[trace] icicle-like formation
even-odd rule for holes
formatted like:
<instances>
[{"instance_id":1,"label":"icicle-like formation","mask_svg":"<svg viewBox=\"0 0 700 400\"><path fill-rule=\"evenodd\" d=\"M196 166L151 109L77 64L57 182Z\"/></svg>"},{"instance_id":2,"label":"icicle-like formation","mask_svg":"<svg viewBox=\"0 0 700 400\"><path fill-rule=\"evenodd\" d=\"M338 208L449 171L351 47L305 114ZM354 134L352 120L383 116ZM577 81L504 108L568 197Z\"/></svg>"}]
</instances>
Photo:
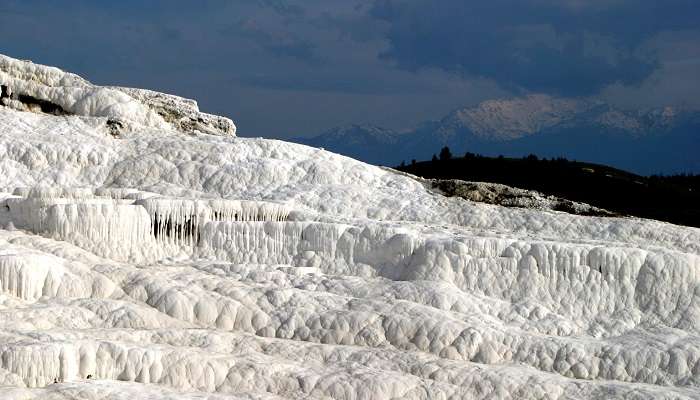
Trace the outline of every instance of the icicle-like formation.
<instances>
[{"instance_id":1,"label":"icicle-like formation","mask_svg":"<svg viewBox=\"0 0 700 400\"><path fill-rule=\"evenodd\" d=\"M120 259L127 259L132 256L148 254L156 258L163 254L190 253L199 241L201 227L212 221L251 222L279 222L287 220L290 210L283 205L265 202L207 199L201 200L154 197L154 194L130 189L39 188L14 188L13 194L3 198L1 205L13 224L19 228L65 240L103 255L115 255ZM147 230L142 226L147 221Z\"/></svg>"},{"instance_id":2,"label":"icicle-like formation","mask_svg":"<svg viewBox=\"0 0 700 400\"><path fill-rule=\"evenodd\" d=\"M102 198L86 198L82 199L34 197L30 198L10 197L4 199L0 205L15 227L60 240L64 240L104 256L113 256L121 260L126 260L144 253L151 253L155 250L150 233L150 220L144 208L132 204L134 200Z\"/></svg>"},{"instance_id":3,"label":"icicle-like formation","mask_svg":"<svg viewBox=\"0 0 700 400\"><path fill-rule=\"evenodd\" d=\"M280 204L267 202L247 201L215 200L207 200L207 204L209 215L206 221L287 221L290 211L286 206Z\"/></svg>"},{"instance_id":4,"label":"icicle-like formation","mask_svg":"<svg viewBox=\"0 0 700 400\"><path fill-rule=\"evenodd\" d=\"M133 201L129 200L98 198L87 198L78 200L70 198L48 198L44 197L32 198L13 197L4 199L3 204L7 212L11 215L11 219L16 227L29 230L36 233L43 233L48 228L46 227L49 207L73 204L78 204L99 206L102 205L108 207L120 205L131 205Z\"/></svg>"},{"instance_id":5,"label":"icicle-like formation","mask_svg":"<svg viewBox=\"0 0 700 400\"><path fill-rule=\"evenodd\" d=\"M9 294L21 299L33 301L44 295L54 296L62 274L52 267L50 261L44 257L37 255L2 254L0 257L0 287L3 293Z\"/></svg>"},{"instance_id":6,"label":"icicle-like formation","mask_svg":"<svg viewBox=\"0 0 700 400\"><path fill-rule=\"evenodd\" d=\"M75 188L53 187L29 187L27 188L15 188L13 194L27 198L44 199L57 199L61 198L72 199L88 199L96 197L92 188Z\"/></svg>"},{"instance_id":7,"label":"icicle-like formation","mask_svg":"<svg viewBox=\"0 0 700 400\"><path fill-rule=\"evenodd\" d=\"M139 195L149 195L146 193L140 191L136 189L126 188L96 188L93 192L95 197L105 197L115 199L133 199L138 198ZM150 194L151 196L154 194Z\"/></svg>"},{"instance_id":8,"label":"icicle-like formation","mask_svg":"<svg viewBox=\"0 0 700 400\"><path fill-rule=\"evenodd\" d=\"M157 196L157 194L142 191L130 188L84 188L62 187L38 187L17 187L4 190L6 192L18 196L26 198L49 199L72 199L81 200L97 198L114 199L129 199L133 200L147 198Z\"/></svg>"},{"instance_id":9,"label":"icicle-like formation","mask_svg":"<svg viewBox=\"0 0 700 400\"><path fill-rule=\"evenodd\" d=\"M364 276L382 275L399 279L404 275L407 262L421 242L415 235L411 236L391 227L383 227L376 229L362 229L348 225L305 221L286 222L209 222L203 226L198 252L200 256L213 256L218 259L239 263L290 264L299 267L307 267L318 268L328 274L356 274Z\"/></svg>"},{"instance_id":10,"label":"icicle-like formation","mask_svg":"<svg viewBox=\"0 0 700 400\"><path fill-rule=\"evenodd\" d=\"M150 233L157 241L183 246L193 246L197 243L199 232L199 223L202 214L205 214L203 205L196 200L152 198L139 200L136 203L144 208L149 216L150 220Z\"/></svg>"},{"instance_id":11,"label":"icicle-like formation","mask_svg":"<svg viewBox=\"0 0 700 400\"><path fill-rule=\"evenodd\" d=\"M202 254L213 253L217 259L222 259L237 263L242 262L280 264L297 264L303 261L308 261L317 255L324 260L332 260L341 256L336 254L339 240L348 227L337 224L329 224L306 222L247 222L209 222L203 226L200 244Z\"/></svg>"},{"instance_id":12,"label":"icicle-like formation","mask_svg":"<svg viewBox=\"0 0 700 400\"><path fill-rule=\"evenodd\" d=\"M116 199L140 200L158 196L158 194L131 189L116 189L105 188L101 189L97 189L94 193L98 196L109 197Z\"/></svg>"},{"instance_id":13,"label":"icicle-like formation","mask_svg":"<svg viewBox=\"0 0 700 400\"><path fill-rule=\"evenodd\" d=\"M27 252L25 247L5 246L0 252L0 291L4 294L10 295L29 302L35 301L42 297L87 297L91 295L101 297L112 290L106 278L101 275L96 279L86 270L80 266L73 266L67 268L63 259L46 254ZM75 271L70 271L71 267Z\"/></svg>"},{"instance_id":14,"label":"icicle-like formation","mask_svg":"<svg viewBox=\"0 0 700 400\"><path fill-rule=\"evenodd\" d=\"M114 204L66 204L64 205L54 205L48 208L45 229L50 235L75 244L81 247L89 249L98 254L121 260L127 260L149 248L154 248L149 236L150 224L150 219L143 208L130 205Z\"/></svg>"},{"instance_id":15,"label":"icicle-like formation","mask_svg":"<svg viewBox=\"0 0 700 400\"><path fill-rule=\"evenodd\" d=\"M201 227L211 221L233 221L237 222L252 221L287 221L290 210L286 207L277 203L228 200L200 200L157 198L144 198L136 201L136 204L143 206L151 217L151 231L153 236L160 241L183 246L196 246L199 240Z\"/></svg>"}]
</instances>

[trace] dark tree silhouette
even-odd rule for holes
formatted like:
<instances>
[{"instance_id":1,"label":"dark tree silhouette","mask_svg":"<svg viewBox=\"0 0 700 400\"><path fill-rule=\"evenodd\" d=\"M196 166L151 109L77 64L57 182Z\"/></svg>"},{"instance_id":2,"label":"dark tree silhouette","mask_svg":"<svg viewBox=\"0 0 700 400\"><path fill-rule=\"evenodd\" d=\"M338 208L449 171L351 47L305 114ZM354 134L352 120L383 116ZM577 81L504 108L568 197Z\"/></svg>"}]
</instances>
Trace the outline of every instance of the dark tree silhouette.
<instances>
[{"instance_id":1,"label":"dark tree silhouette","mask_svg":"<svg viewBox=\"0 0 700 400\"><path fill-rule=\"evenodd\" d=\"M686 225L700 227L700 175L685 174L681 173L673 176L660 176L644 177L603 165L570 161L561 156L553 160L539 157L533 154L518 158L511 158L503 156L489 157L477 154L472 158L468 153L463 157L453 158L449 161L440 161L435 154L432 162L417 162L400 169L412 174L426 178L449 179L459 179L469 181L496 182L524 189L536 190L547 195L552 195L597 206L621 215L630 215L661 220Z\"/></svg>"},{"instance_id":2,"label":"dark tree silhouette","mask_svg":"<svg viewBox=\"0 0 700 400\"><path fill-rule=\"evenodd\" d=\"M445 161L445 160L449 160L452 158L452 154L448 146L446 146L442 148L439 154L439 159Z\"/></svg>"}]
</instances>

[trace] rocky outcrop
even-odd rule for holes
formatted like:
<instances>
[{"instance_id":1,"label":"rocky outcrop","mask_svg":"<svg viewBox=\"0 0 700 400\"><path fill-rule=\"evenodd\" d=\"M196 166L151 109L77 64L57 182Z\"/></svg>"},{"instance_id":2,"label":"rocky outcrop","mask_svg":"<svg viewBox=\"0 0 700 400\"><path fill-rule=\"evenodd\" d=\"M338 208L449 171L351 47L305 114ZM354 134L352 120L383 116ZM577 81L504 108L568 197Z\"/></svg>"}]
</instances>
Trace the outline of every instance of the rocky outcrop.
<instances>
[{"instance_id":1,"label":"rocky outcrop","mask_svg":"<svg viewBox=\"0 0 700 400\"><path fill-rule=\"evenodd\" d=\"M110 134L117 136L125 132L147 129L174 130L189 133L199 132L209 134L235 136L236 127L230 119L200 112L195 101L142 89L97 86L74 74L65 72L57 68L35 64L29 61L23 61L0 55L0 105L22 111L64 116L92 117L100 119Z\"/></svg>"},{"instance_id":2,"label":"rocky outcrop","mask_svg":"<svg viewBox=\"0 0 700 400\"><path fill-rule=\"evenodd\" d=\"M566 212L570 214L590 216L617 216L612 212L586 204L551 196L544 195L536 191L521 189L495 183L479 182L470 182L454 179L430 179L426 181L430 187L449 197L458 197L472 201L509 207L525 208Z\"/></svg>"},{"instance_id":3,"label":"rocky outcrop","mask_svg":"<svg viewBox=\"0 0 700 400\"><path fill-rule=\"evenodd\" d=\"M236 131L236 127L230 119L223 117L200 112L196 101L173 95L161 93L149 90L133 88L113 87L111 88L123 92L147 105L166 121L172 125L175 129L187 132L199 132L217 135L228 135L235 136Z\"/></svg>"}]
</instances>

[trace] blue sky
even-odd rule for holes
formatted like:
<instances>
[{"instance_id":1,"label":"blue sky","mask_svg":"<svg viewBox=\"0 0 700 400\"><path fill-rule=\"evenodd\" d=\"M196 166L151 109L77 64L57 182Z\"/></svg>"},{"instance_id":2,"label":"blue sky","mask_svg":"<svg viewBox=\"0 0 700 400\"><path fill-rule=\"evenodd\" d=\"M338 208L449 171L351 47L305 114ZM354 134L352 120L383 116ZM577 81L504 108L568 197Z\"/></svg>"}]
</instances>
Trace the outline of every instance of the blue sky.
<instances>
[{"instance_id":1,"label":"blue sky","mask_svg":"<svg viewBox=\"0 0 700 400\"><path fill-rule=\"evenodd\" d=\"M455 108L472 105L486 99L534 93L545 93L559 96L600 98L624 107L680 106L700 109L700 3L696 0L491 0L487 1L427 0L359 0L135 1L65 1L3 0L0 4L0 53L58 66L79 73L95 83L146 87L197 99L203 110L232 117L242 135L278 137L307 136L346 123L372 123L396 129L408 128L421 121L440 117Z\"/></svg>"}]
</instances>

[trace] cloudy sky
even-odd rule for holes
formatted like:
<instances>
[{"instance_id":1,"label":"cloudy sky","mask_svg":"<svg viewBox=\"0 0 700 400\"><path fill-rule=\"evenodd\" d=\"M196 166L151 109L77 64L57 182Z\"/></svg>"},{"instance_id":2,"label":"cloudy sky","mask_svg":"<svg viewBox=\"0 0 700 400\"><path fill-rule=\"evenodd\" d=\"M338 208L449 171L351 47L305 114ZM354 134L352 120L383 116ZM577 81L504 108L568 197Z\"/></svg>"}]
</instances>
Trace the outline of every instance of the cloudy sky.
<instances>
[{"instance_id":1,"label":"cloudy sky","mask_svg":"<svg viewBox=\"0 0 700 400\"><path fill-rule=\"evenodd\" d=\"M439 118L455 108L472 105L487 99L538 93L572 97L597 97L625 107L674 106L700 108L700 5L697 0L323 0L162 0L79 1L1 0L0 5L0 53L54 65L77 73L96 83L144 87L198 99L202 110L231 117L237 123L240 135L277 137L308 136L338 125L353 123L372 123L396 129L408 128L425 119Z\"/></svg>"}]
</instances>

